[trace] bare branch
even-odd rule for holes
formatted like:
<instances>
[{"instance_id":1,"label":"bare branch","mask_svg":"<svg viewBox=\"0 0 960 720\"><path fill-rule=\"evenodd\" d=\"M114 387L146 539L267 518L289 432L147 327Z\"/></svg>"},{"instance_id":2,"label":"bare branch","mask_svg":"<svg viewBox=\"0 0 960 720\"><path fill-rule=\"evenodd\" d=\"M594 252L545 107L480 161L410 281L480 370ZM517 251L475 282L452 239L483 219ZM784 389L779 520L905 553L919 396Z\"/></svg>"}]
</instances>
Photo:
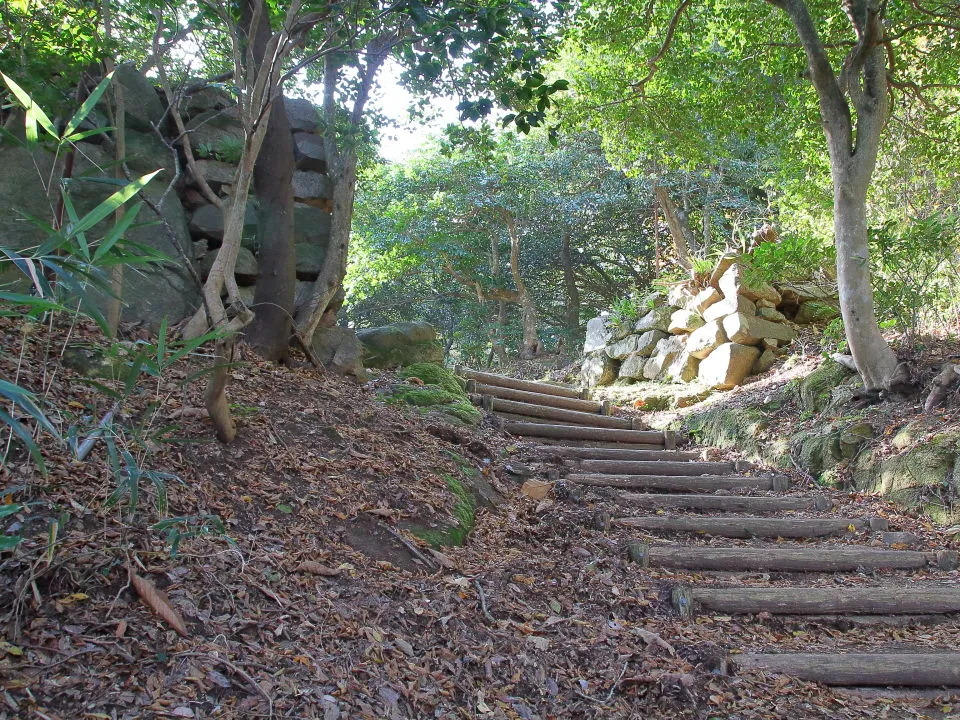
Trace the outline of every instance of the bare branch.
<instances>
[{"instance_id":1,"label":"bare branch","mask_svg":"<svg viewBox=\"0 0 960 720\"><path fill-rule=\"evenodd\" d=\"M669 50L678 25L686 9L692 4L693 0L684 0L675 12L668 26L667 31L662 44L659 50L648 62L648 66L649 70L647 75L639 81L630 86L641 93L645 86L654 76L658 69L658 64Z\"/></svg>"}]
</instances>

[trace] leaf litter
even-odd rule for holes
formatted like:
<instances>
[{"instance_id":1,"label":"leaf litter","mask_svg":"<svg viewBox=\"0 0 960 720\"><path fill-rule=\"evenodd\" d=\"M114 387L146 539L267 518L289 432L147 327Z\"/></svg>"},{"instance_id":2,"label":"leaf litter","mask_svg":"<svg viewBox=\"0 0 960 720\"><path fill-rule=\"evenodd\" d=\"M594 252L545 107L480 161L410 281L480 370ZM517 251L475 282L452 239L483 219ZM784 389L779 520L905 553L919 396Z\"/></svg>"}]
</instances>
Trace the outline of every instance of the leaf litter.
<instances>
[{"instance_id":1,"label":"leaf litter","mask_svg":"<svg viewBox=\"0 0 960 720\"><path fill-rule=\"evenodd\" d=\"M240 425L239 439L228 447L206 440L213 434L200 409L202 387L180 384L195 368L177 366L155 391L170 398L155 421L177 423L177 434L193 441L161 444L148 457L150 464L183 480L168 486L169 515L176 517L218 516L229 538L206 532L182 539L177 556L147 521L130 520L123 507L103 505L113 487L101 443L83 464L51 446L43 447L50 473L45 479L16 464L3 477L3 487L29 484L32 505L17 516L26 540L0 559L0 609L5 635L0 651L0 719L15 718L525 718L865 718L950 717L960 698L859 696L761 672L738 672L726 659L747 650L839 650L868 647L954 648L960 645L958 625L840 628L826 622L790 618L706 616L683 622L670 610L670 592L677 584L717 580L699 574L640 568L629 562L624 545L636 537L623 528L598 529L596 510L616 507L616 495L597 489L577 501L538 502L524 496L504 465L519 459L539 470L527 447L488 428L454 429L377 402L380 379L362 386L307 368L274 367L247 357L236 369L229 391ZM55 404L107 409L75 373L57 366L40 334L30 340L21 366L2 368L36 390L48 387ZM430 548L410 528L438 528L456 522L456 503L445 478L477 476L504 498L497 507L481 508L464 546ZM848 582L878 587L929 579L919 572L915 576L849 575ZM845 504L894 516L897 512L875 498L835 494ZM919 518L898 517L898 523L933 544L935 534ZM790 579L746 574L722 581L788 583ZM48 520L65 514L50 560ZM131 424L146 411L148 395L123 411ZM711 544L707 538L677 537L674 543ZM848 538L823 541L826 546L866 539Z\"/></svg>"}]
</instances>

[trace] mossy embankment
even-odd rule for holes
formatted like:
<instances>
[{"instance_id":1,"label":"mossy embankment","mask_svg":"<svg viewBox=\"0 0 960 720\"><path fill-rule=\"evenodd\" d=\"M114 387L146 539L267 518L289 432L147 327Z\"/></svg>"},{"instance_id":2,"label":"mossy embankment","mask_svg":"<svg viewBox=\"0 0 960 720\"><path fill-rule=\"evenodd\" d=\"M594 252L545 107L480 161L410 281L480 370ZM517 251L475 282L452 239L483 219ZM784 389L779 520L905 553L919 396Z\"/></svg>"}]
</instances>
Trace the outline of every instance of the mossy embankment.
<instances>
[{"instance_id":1,"label":"mossy embankment","mask_svg":"<svg viewBox=\"0 0 960 720\"><path fill-rule=\"evenodd\" d=\"M924 414L918 404L888 402L855 410L851 398L861 386L859 376L829 359L804 376L754 389L748 387L736 395L714 397L710 403L689 408L680 419L674 419L674 426L685 431L696 444L738 451L742 456L781 469L798 470L822 484L862 492L877 492L905 508L923 511L939 522L948 523L960 520L960 418L950 414Z\"/></svg>"},{"instance_id":2,"label":"mossy embankment","mask_svg":"<svg viewBox=\"0 0 960 720\"><path fill-rule=\"evenodd\" d=\"M448 369L434 363L417 363L398 369L397 375L408 382L394 384L383 397L389 405L406 405L416 408L427 417L432 416L445 422L467 426L478 425L483 414L472 405L466 393L464 381Z\"/></svg>"}]
</instances>

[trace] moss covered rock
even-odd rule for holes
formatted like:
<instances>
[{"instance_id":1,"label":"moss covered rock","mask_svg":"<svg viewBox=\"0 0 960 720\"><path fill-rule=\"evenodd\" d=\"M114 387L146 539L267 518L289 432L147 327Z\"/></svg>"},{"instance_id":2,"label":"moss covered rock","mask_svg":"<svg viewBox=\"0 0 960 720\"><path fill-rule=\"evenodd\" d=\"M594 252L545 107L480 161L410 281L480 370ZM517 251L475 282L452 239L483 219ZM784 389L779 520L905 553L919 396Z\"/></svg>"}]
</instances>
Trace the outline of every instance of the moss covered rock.
<instances>
[{"instance_id":1,"label":"moss covered rock","mask_svg":"<svg viewBox=\"0 0 960 720\"><path fill-rule=\"evenodd\" d=\"M902 506L919 508L941 522L954 522L960 515L960 511L953 509L960 499L960 480L957 476L958 459L960 459L960 432L952 431L939 434L892 457L881 458L871 454L863 454L856 462L853 469L853 481L856 487L865 491L878 492Z\"/></svg>"},{"instance_id":2,"label":"moss covered rock","mask_svg":"<svg viewBox=\"0 0 960 720\"><path fill-rule=\"evenodd\" d=\"M837 389L847 388L848 396L851 391L850 381L857 375L849 369L831 360L827 360L823 364L799 382L799 398L804 409L810 412L817 413L822 412L834 403Z\"/></svg>"},{"instance_id":3,"label":"moss covered rock","mask_svg":"<svg viewBox=\"0 0 960 720\"><path fill-rule=\"evenodd\" d=\"M465 382L450 370L440 365L432 363L417 363L401 368L397 374L403 378L418 378L426 384L439 386L448 392L465 397Z\"/></svg>"},{"instance_id":4,"label":"moss covered rock","mask_svg":"<svg viewBox=\"0 0 960 720\"><path fill-rule=\"evenodd\" d=\"M388 368L413 365L419 363L441 363L444 355L443 348L437 340L437 335L433 326L425 322L399 322L390 325L360 330L357 335L364 348L364 366L372 368Z\"/></svg>"}]
</instances>

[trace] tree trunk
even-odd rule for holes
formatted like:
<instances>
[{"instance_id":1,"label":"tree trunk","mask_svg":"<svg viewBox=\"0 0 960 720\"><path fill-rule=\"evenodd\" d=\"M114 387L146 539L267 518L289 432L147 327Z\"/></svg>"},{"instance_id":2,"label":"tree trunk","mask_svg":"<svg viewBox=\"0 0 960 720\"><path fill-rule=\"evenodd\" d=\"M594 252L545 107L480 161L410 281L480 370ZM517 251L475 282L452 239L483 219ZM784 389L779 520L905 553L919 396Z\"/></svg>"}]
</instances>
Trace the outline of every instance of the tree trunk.
<instances>
[{"instance_id":1,"label":"tree trunk","mask_svg":"<svg viewBox=\"0 0 960 720\"><path fill-rule=\"evenodd\" d=\"M834 172L834 223L837 254L837 278L841 311L850 351L867 390L878 389L886 386L897 364L896 356L881 335L875 313L869 263L868 234L866 215L866 186L858 187L840 172Z\"/></svg>"},{"instance_id":2,"label":"tree trunk","mask_svg":"<svg viewBox=\"0 0 960 720\"><path fill-rule=\"evenodd\" d=\"M357 159L355 150L348 149L340 158L336 166L328 164L333 189L331 233L324 265L317 279L297 301L296 325L306 344L310 344L325 310L336 295L346 273L353 210L357 179L356 172Z\"/></svg>"},{"instance_id":3,"label":"tree trunk","mask_svg":"<svg viewBox=\"0 0 960 720\"><path fill-rule=\"evenodd\" d=\"M847 15L858 42L845 58L841 77L835 74L804 0L783 0L777 3L789 16L807 55L809 75L817 94L830 157L834 199L834 222L840 304L848 344L867 391L885 387L897 365L896 356L882 337L874 311L870 271L866 211L867 192L875 167L879 144L887 109L887 84L886 59L881 41L883 6L868 0L855 12L851 10Z\"/></svg>"},{"instance_id":4,"label":"tree trunk","mask_svg":"<svg viewBox=\"0 0 960 720\"><path fill-rule=\"evenodd\" d=\"M273 106L254 173L254 190L259 202L257 236L259 244L259 271L254 299L256 314L253 322L246 332L246 340L261 356L270 361L279 362L286 357L290 340L296 282L296 263L294 239L294 197L293 193L294 149L290 126L281 95ZM254 41L254 60L262 64L270 30L261 22Z\"/></svg>"},{"instance_id":5,"label":"tree trunk","mask_svg":"<svg viewBox=\"0 0 960 720\"><path fill-rule=\"evenodd\" d=\"M566 292L565 315L565 322L568 332L573 336L579 335L580 329L580 293L576 283L576 279L573 267L572 256L570 249L570 233L566 230L563 235L561 249L561 259L564 275L564 283Z\"/></svg>"},{"instance_id":6,"label":"tree trunk","mask_svg":"<svg viewBox=\"0 0 960 720\"><path fill-rule=\"evenodd\" d=\"M535 357L542 348L538 335L537 327L538 321L536 307L523 280L520 270L520 238L514 215L501 207L499 211L506 224L511 245L510 258L510 265L511 273L519 298L523 337L521 354L526 360Z\"/></svg>"},{"instance_id":7,"label":"tree trunk","mask_svg":"<svg viewBox=\"0 0 960 720\"><path fill-rule=\"evenodd\" d=\"M348 138L342 150L338 147L336 89L341 70L333 54L326 54L324 68L324 114L325 122L324 145L329 175L332 186L332 207L331 232L327 255L319 277L303 295L297 298L295 323L303 341L309 345L327 307L337 294L346 273L353 211L357 180L357 143L364 110L378 72L397 39L395 35L386 35L368 43L368 63L360 70L357 90L349 125L354 134Z\"/></svg>"},{"instance_id":8,"label":"tree trunk","mask_svg":"<svg viewBox=\"0 0 960 720\"><path fill-rule=\"evenodd\" d=\"M667 223L677 254L679 264L686 270L692 270L693 266L690 248L690 242L692 235L688 225L684 221L666 189L658 185L654 185L654 191Z\"/></svg>"}]
</instances>

